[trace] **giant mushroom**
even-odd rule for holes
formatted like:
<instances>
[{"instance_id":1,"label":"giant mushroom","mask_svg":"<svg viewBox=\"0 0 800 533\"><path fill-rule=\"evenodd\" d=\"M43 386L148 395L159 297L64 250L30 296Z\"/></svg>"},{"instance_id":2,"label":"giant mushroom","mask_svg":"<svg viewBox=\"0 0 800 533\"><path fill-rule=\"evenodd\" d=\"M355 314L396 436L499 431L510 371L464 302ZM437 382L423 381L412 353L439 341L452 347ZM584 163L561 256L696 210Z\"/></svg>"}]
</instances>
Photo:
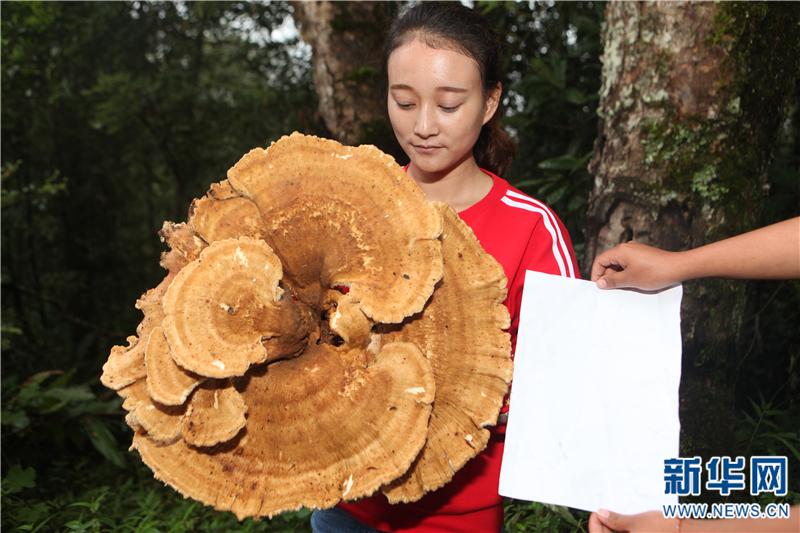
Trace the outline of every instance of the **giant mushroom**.
<instances>
[{"instance_id":1,"label":"giant mushroom","mask_svg":"<svg viewBox=\"0 0 800 533\"><path fill-rule=\"evenodd\" d=\"M263 149L250 150L204 197L193 201L187 223L165 223L161 235L171 249L161 258L168 275L136 303L146 316L127 346L113 347L101 380L125 398L126 420L134 430L133 446L157 477L187 496L239 516L269 516L299 507L324 508L382 491L393 501L413 501L448 482L454 473L484 448L510 381L511 363L503 271L450 208L429 202L393 159L371 146L347 147L333 141L294 133Z\"/></svg>"}]
</instances>

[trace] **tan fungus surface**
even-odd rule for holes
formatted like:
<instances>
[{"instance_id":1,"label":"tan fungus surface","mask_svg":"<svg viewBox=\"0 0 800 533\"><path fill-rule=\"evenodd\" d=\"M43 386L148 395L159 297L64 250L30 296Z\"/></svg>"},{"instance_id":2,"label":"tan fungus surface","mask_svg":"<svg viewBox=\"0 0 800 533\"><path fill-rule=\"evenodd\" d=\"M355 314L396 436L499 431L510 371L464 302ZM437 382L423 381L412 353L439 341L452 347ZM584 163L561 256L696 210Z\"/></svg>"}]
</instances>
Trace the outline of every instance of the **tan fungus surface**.
<instances>
[{"instance_id":1,"label":"tan fungus surface","mask_svg":"<svg viewBox=\"0 0 800 533\"><path fill-rule=\"evenodd\" d=\"M381 486L406 471L424 442L435 386L429 363L416 346L408 343L393 343L385 346L374 363L366 367L368 360L361 354L347 352L325 344L312 346L299 358L272 363L265 372L249 374L242 392L248 411L248 426L235 447L221 447L213 453L203 453L180 441L168 446L159 446L141 435L134 436L134 446L157 476L183 494L223 510L231 509L238 516L269 516L302 506L312 508L329 507L343 499L354 499L371 494Z\"/></svg>"},{"instance_id":2,"label":"tan fungus surface","mask_svg":"<svg viewBox=\"0 0 800 533\"><path fill-rule=\"evenodd\" d=\"M169 263L165 267L172 273L178 272L184 266L198 258L203 249L208 245L195 233L190 225L183 223L164 222L159 233L162 242L166 242L170 248L171 252L163 262Z\"/></svg>"},{"instance_id":3,"label":"tan fungus surface","mask_svg":"<svg viewBox=\"0 0 800 533\"><path fill-rule=\"evenodd\" d=\"M274 143L266 150L258 148L247 153L227 174L231 186L253 201L258 207L266 226L266 240L281 259L289 284L296 289L299 299L312 305L319 302L322 290L347 285L351 297L373 321L387 323L398 322L422 309L442 274L440 248L441 218L416 185L390 157L371 146L347 147L333 141L294 133Z\"/></svg>"},{"instance_id":4,"label":"tan fungus surface","mask_svg":"<svg viewBox=\"0 0 800 533\"><path fill-rule=\"evenodd\" d=\"M194 394L190 405L182 420L182 434L184 439L188 444L205 447L228 441L235 437L246 424L245 416L247 408L240 393L228 383L223 384L218 383L202 385Z\"/></svg>"},{"instance_id":5,"label":"tan fungus surface","mask_svg":"<svg viewBox=\"0 0 800 533\"><path fill-rule=\"evenodd\" d=\"M114 347L104 368L103 383L119 391L138 453L156 476L185 495L241 517L274 515L297 507L325 508L383 490L391 501L413 501L448 482L454 473L486 446L489 425L494 424L511 376L508 315L504 306L505 284L502 268L481 248L471 231L449 207L430 203L394 160L371 146L345 147L333 141L292 133L265 149L250 150L205 196L193 202L188 223L165 223L159 235L170 247L160 260L168 275L135 303L145 316L126 347Z\"/></svg>"},{"instance_id":6,"label":"tan fungus surface","mask_svg":"<svg viewBox=\"0 0 800 533\"><path fill-rule=\"evenodd\" d=\"M194 201L190 210L189 224L194 230L205 242L210 243L220 240L245 236L263 240L264 228L260 213L256 205L250 200L241 196L231 188L227 180L218 183L212 184L211 189L204 197Z\"/></svg>"},{"instance_id":7,"label":"tan fungus surface","mask_svg":"<svg viewBox=\"0 0 800 533\"><path fill-rule=\"evenodd\" d=\"M326 291L323 301L323 307L326 311L328 318L328 325L331 331L337 334L351 347L365 347L369 340L371 332L372 323L364 314L358 305L349 294L343 294L335 290Z\"/></svg>"},{"instance_id":8,"label":"tan fungus surface","mask_svg":"<svg viewBox=\"0 0 800 533\"><path fill-rule=\"evenodd\" d=\"M156 327L152 331L148 340L145 356L145 364L147 371L147 385L149 396L155 401L168 406L175 406L184 404L190 394L205 378L184 370L175 363L170 353L169 345L161 327Z\"/></svg>"},{"instance_id":9,"label":"tan fungus surface","mask_svg":"<svg viewBox=\"0 0 800 533\"><path fill-rule=\"evenodd\" d=\"M436 397L425 447L407 475L382 490L391 503L416 501L426 493L445 485L462 466L486 447L489 436L487 427L495 424L512 376L512 361L510 357L510 336L504 330L511 325L507 308L503 305L506 295L506 280L502 267L489 254L485 253L471 230L452 209L443 204L436 204L444 219L443 248L445 271L443 279L422 315L408 321L400 331L391 332L384 337L385 341L402 340L416 343L431 360L437 385Z\"/></svg>"},{"instance_id":10,"label":"tan fungus surface","mask_svg":"<svg viewBox=\"0 0 800 533\"><path fill-rule=\"evenodd\" d=\"M251 364L264 362L269 357L261 339L280 334L281 315L289 310L287 305L280 305L284 292L278 285L283 274L280 262L267 244L259 240L244 237L215 242L201 253L197 261L190 263L177 274L167 290L163 300L164 318L163 325L173 358L181 367L203 376L221 378L243 375Z\"/></svg>"},{"instance_id":11,"label":"tan fungus surface","mask_svg":"<svg viewBox=\"0 0 800 533\"><path fill-rule=\"evenodd\" d=\"M152 401L148 395L146 380L143 379L121 390L120 394L124 397L123 408L129 411L126 420L129 424L135 427L140 427L151 441L159 445L170 444L179 439L181 435L181 420L185 411L185 406L163 406Z\"/></svg>"},{"instance_id":12,"label":"tan fungus surface","mask_svg":"<svg viewBox=\"0 0 800 533\"><path fill-rule=\"evenodd\" d=\"M103 371L100 380L103 385L114 390L118 390L142 378L146 375L145 363L141 346L139 346L139 338L135 336L130 336L126 339L129 345L125 346L113 346L108 359L103 366Z\"/></svg>"}]
</instances>

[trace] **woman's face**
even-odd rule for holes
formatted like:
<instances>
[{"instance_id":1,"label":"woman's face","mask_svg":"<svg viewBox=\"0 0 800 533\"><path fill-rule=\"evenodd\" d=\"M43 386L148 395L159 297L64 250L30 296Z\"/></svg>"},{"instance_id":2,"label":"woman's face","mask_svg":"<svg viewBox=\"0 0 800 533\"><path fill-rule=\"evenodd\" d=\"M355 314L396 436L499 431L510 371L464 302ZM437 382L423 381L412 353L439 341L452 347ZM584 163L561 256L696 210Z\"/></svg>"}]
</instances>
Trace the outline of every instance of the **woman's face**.
<instances>
[{"instance_id":1,"label":"woman's face","mask_svg":"<svg viewBox=\"0 0 800 533\"><path fill-rule=\"evenodd\" d=\"M388 58L388 112L396 137L415 168L429 174L445 174L472 158L472 150L482 127L496 111L501 89L499 85L488 96L484 94L479 68L473 59L452 50L432 48L416 39L394 50Z\"/></svg>"}]
</instances>

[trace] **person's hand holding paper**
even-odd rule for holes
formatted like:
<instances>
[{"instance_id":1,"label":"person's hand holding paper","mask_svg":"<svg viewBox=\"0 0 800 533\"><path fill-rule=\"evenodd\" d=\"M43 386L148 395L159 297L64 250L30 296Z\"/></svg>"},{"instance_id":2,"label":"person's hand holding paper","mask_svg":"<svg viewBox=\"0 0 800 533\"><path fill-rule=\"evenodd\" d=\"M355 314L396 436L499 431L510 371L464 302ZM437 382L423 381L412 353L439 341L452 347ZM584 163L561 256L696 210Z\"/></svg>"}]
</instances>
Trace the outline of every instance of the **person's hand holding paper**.
<instances>
[{"instance_id":1,"label":"person's hand holding paper","mask_svg":"<svg viewBox=\"0 0 800 533\"><path fill-rule=\"evenodd\" d=\"M516 354L510 412L499 490L505 496L590 510L609 508L626 513L640 512L677 502L675 496L664 494L663 460L678 456L679 433L678 402L681 351L680 320L681 286L654 295L627 291L601 291L594 283L528 271L526 277Z\"/></svg>"}]
</instances>

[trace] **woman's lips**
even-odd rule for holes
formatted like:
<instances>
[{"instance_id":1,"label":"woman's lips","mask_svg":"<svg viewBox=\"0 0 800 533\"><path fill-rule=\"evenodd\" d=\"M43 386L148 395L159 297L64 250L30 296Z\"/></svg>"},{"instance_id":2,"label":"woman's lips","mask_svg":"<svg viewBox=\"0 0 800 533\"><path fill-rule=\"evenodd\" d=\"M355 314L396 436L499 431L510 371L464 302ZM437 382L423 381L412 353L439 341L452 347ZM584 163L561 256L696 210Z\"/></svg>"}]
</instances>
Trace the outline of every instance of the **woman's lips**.
<instances>
[{"instance_id":1,"label":"woman's lips","mask_svg":"<svg viewBox=\"0 0 800 533\"><path fill-rule=\"evenodd\" d=\"M420 145L412 144L413 148L417 153L425 155L429 155L434 153L443 148L442 146L434 145Z\"/></svg>"}]
</instances>

